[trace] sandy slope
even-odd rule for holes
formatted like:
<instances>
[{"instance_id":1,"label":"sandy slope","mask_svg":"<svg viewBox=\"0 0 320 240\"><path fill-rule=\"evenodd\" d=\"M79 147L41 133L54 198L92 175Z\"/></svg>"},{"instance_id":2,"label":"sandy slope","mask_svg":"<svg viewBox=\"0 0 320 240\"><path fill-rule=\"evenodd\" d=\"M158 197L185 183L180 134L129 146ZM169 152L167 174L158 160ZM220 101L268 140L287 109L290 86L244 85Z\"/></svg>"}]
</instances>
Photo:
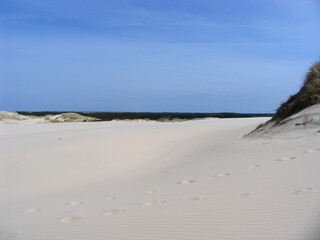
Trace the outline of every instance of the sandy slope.
<instances>
[{"instance_id":1,"label":"sandy slope","mask_svg":"<svg viewBox=\"0 0 320 240\"><path fill-rule=\"evenodd\" d=\"M267 240L293 239L306 240L319 239L320 205L320 127L298 128L294 130L258 138L241 138L268 118L253 118L251 119L212 119L174 123L144 122L115 122L40 124L0 124L0 240L12 239L27 240L74 240L137 239L141 240L187 239L198 240L202 239Z\"/></svg>"}]
</instances>

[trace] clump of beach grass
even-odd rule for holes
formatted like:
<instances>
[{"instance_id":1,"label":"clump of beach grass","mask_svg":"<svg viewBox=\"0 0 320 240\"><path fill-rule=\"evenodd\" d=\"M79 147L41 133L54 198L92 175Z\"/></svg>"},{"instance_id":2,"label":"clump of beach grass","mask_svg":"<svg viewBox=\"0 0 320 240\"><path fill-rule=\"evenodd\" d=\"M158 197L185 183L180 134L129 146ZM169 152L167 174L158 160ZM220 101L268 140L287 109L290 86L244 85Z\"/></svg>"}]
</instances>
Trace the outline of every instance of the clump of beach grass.
<instances>
[{"instance_id":1,"label":"clump of beach grass","mask_svg":"<svg viewBox=\"0 0 320 240\"><path fill-rule=\"evenodd\" d=\"M5 120L25 120L30 118L25 116L24 116L17 113L18 112L10 111L0 111L0 121Z\"/></svg>"},{"instance_id":2,"label":"clump of beach grass","mask_svg":"<svg viewBox=\"0 0 320 240\"><path fill-rule=\"evenodd\" d=\"M287 101L283 102L277 110L272 120L273 121L279 122L284 119L308 107L320 102L320 60L312 65L308 73L307 73L302 86L298 93L291 95Z\"/></svg>"},{"instance_id":3,"label":"clump of beach grass","mask_svg":"<svg viewBox=\"0 0 320 240\"><path fill-rule=\"evenodd\" d=\"M46 115L44 119L52 123L67 122L84 122L97 121L100 119L84 116L77 113L61 113L63 114L53 115Z\"/></svg>"}]
</instances>

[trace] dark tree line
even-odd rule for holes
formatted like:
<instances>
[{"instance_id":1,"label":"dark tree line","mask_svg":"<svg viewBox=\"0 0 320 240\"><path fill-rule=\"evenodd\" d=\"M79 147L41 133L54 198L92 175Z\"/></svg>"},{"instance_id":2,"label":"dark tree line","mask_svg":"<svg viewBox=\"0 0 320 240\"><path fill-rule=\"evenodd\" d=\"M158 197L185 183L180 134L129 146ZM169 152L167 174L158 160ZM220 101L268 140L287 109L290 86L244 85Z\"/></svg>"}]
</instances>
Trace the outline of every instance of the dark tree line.
<instances>
[{"instance_id":1,"label":"dark tree line","mask_svg":"<svg viewBox=\"0 0 320 240\"><path fill-rule=\"evenodd\" d=\"M214 117L221 118L236 118L259 117L271 117L274 115L269 113L261 114L237 113L188 113L164 112L155 113L153 112L74 112L82 115L99 119L101 121L121 120L130 119L128 120L140 119L144 119L161 121L162 120L167 121L179 119L184 120L188 120L200 118ZM18 111L19 114L25 115L29 115L41 117L49 114L52 115L61 114L66 112L42 111Z\"/></svg>"}]
</instances>

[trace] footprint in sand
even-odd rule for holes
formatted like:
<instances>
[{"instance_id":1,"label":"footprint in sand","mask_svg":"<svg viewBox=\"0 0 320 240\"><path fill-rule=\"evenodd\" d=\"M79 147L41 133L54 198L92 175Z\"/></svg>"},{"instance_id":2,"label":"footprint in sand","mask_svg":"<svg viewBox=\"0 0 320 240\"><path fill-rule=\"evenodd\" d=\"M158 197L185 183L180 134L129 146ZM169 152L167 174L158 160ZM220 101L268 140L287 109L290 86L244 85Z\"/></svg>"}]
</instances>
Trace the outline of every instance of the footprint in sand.
<instances>
[{"instance_id":1,"label":"footprint in sand","mask_svg":"<svg viewBox=\"0 0 320 240\"><path fill-rule=\"evenodd\" d=\"M117 198L114 196L111 196L107 197L107 200L112 201L110 200L115 200Z\"/></svg>"},{"instance_id":2,"label":"footprint in sand","mask_svg":"<svg viewBox=\"0 0 320 240\"><path fill-rule=\"evenodd\" d=\"M114 209L106 211L104 214L105 215L115 215L122 214L127 212L127 210L125 209L117 208L119 209Z\"/></svg>"},{"instance_id":3,"label":"footprint in sand","mask_svg":"<svg viewBox=\"0 0 320 240\"><path fill-rule=\"evenodd\" d=\"M145 194L153 194L157 192L157 190L152 190L145 192Z\"/></svg>"},{"instance_id":4,"label":"footprint in sand","mask_svg":"<svg viewBox=\"0 0 320 240\"><path fill-rule=\"evenodd\" d=\"M60 218L58 221L61 223L69 223L77 221L84 219L83 218L79 216L66 216L68 217Z\"/></svg>"},{"instance_id":5,"label":"footprint in sand","mask_svg":"<svg viewBox=\"0 0 320 240\"><path fill-rule=\"evenodd\" d=\"M0 240L9 240L13 239L18 235L15 233L0 233Z\"/></svg>"},{"instance_id":6,"label":"footprint in sand","mask_svg":"<svg viewBox=\"0 0 320 240\"><path fill-rule=\"evenodd\" d=\"M298 195L303 194L313 193L317 193L318 191L316 189L310 188L301 188L303 189L298 189L290 191L290 194Z\"/></svg>"},{"instance_id":7,"label":"footprint in sand","mask_svg":"<svg viewBox=\"0 0 320 240\"><path fill-rule=\"evenodd\" d=\"M84 204L84 202L78 201L71 201L73 202L68 202L67 205L71 206L75 206Z\"/></svg>"},{"instance_id":8,"label":"footprint in sand","mask_svg":"<svg viewBox=\"0 0 320 240\"><path fill-rule=\"evenodd\" d=\"M254 170L260 167L260 165L258 164L250 166L249 165L248 169L253 170Z\"/></svg>"},{"instance_id":9,"label":"footprint in sand","mask_svg":"<svg viewBox=\"0 0 320 240\"><path fill-rule=\"evenodd\" d=\"M276 161L287 161L296 159L296 157L284 157L280 158L275 160Z\"/></svg>"},{"instance_id":10,"label":"footprint in sand","mask_svg":"<svg viewBox=\"0 0 320 240\"><path fill-rule=\"evenodd\" d=\"M316 149L309 149L303 152L306 153L311 153L315 152L320 151L320 148Z\"/></svg>"},{"instance_id":11,"label":"footprint in sand","mask_svg":"<svg viewBox=\"0 0 320 240\"><path fill-rule=\"evenodd\" d=\"M214 177L223 177L231 175L230 173L222 173L218 174L212 176Z\"/></svg>"},{"instance_id":12,"label":"footprint in sand","mask_svg":"<svg viewBox=\"0 0 320 240\"><path fill-rule=\"evenodd\" d=\"M42 209L40 208L33 208L29 209L25 211L24 210L24 214L27 214L34 213L42 211Z\"/></svg>"},{"instance_id":13,"label":"footprint in sand","mask_svg":"<svg viewBox=\"0 0 320 240\"><path fill-rule=\"evenodd\" d=\"M197 197L190 197L189 199L190 201L194 201L207 200L207 198Z\"/></svg>"},{"instance_id":14,"label":"footprint in sand","mask_svg":"<svg viewBox=\"0 0 320 240\"><path fill-rule=\"evenodd\" d=\"M250 198L255 197L258 195L255 193L243 193L245 194L240 194L239 197L242 198Z\"/></svg>"},{"instance_id":15,"label":"footprint in sand","mask_svg":"<svg viewBox=\"0 0 320 240\"><path fill-rule=\"evenodd\" d=\"M183 184L181 185L193 183L197 181L195 180L183 180L181 181L180 181L176 184Z\"/></svg>"},{"instance_id":16,"label":"footprint in sand","mask_svg":"<svg viewBox=\"0 0 320 240\"><path fill-rule=\"evenodd\" d=\"M166 203L166 201L160 200L156 200L152 201L146 202L141 205L145 206L150 206L162 204Z\"/></svg>"}]
</instances>

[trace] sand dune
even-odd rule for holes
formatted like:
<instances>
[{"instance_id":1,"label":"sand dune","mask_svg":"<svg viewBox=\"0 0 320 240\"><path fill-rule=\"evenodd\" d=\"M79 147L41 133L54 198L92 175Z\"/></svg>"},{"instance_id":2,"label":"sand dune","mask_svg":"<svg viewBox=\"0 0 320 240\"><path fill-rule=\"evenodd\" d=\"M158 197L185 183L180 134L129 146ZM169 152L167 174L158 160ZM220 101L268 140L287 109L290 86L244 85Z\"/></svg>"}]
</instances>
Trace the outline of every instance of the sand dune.
<instances>
[{"instance_id":1,"label":"sand dune","mask_svg":"<svg viewBox=\"0 0 320 240\"><path fill-rule=\"evenodd\" d=\"M90 240L121 239L180 239L273 240L290 239L317 240L320 235L319 225L320 219L320 127L314 124L308 128L289 126L292 130L242 137L269 118L252 118L248 119L210 119L175 123L115 121L111 122L43 124L0 124L0 240L73 240L86 239Z\"/></svg>"},{"instance_id":2,"label":"sand dune","mask_svg":"<svg viewBox=\"0 0 320 240\"><path fill-rule=\"evenodd\" d=\"M87 117L76 113L65 113L53 115L45 115L44 117L40 117L29 115L31 116L25 116L13 111L0 111L0 120L1 122L6 124L29 123L49 123L47 122L53 123L74 122L89 122L99 120L91 117Z\"/></svg>"},{"instance_id":3,"label":"sand dune","mask_svg":"<svg viewBox=\"0 0 320 240\"><path fill-rule=\"evenodd\" d=\"M320 102L303 110L286 118L279 121L270 121L263 124L257 129L249 134L247 134L251 137L266 137L274 135L280 133L284 134L287 131L289 135L291 132L295 132L301 130L310 130L308 129L320 128ZM316 132L320 134L320 130L318 129L319 132Z\"/></svg>"}]
</instances>

